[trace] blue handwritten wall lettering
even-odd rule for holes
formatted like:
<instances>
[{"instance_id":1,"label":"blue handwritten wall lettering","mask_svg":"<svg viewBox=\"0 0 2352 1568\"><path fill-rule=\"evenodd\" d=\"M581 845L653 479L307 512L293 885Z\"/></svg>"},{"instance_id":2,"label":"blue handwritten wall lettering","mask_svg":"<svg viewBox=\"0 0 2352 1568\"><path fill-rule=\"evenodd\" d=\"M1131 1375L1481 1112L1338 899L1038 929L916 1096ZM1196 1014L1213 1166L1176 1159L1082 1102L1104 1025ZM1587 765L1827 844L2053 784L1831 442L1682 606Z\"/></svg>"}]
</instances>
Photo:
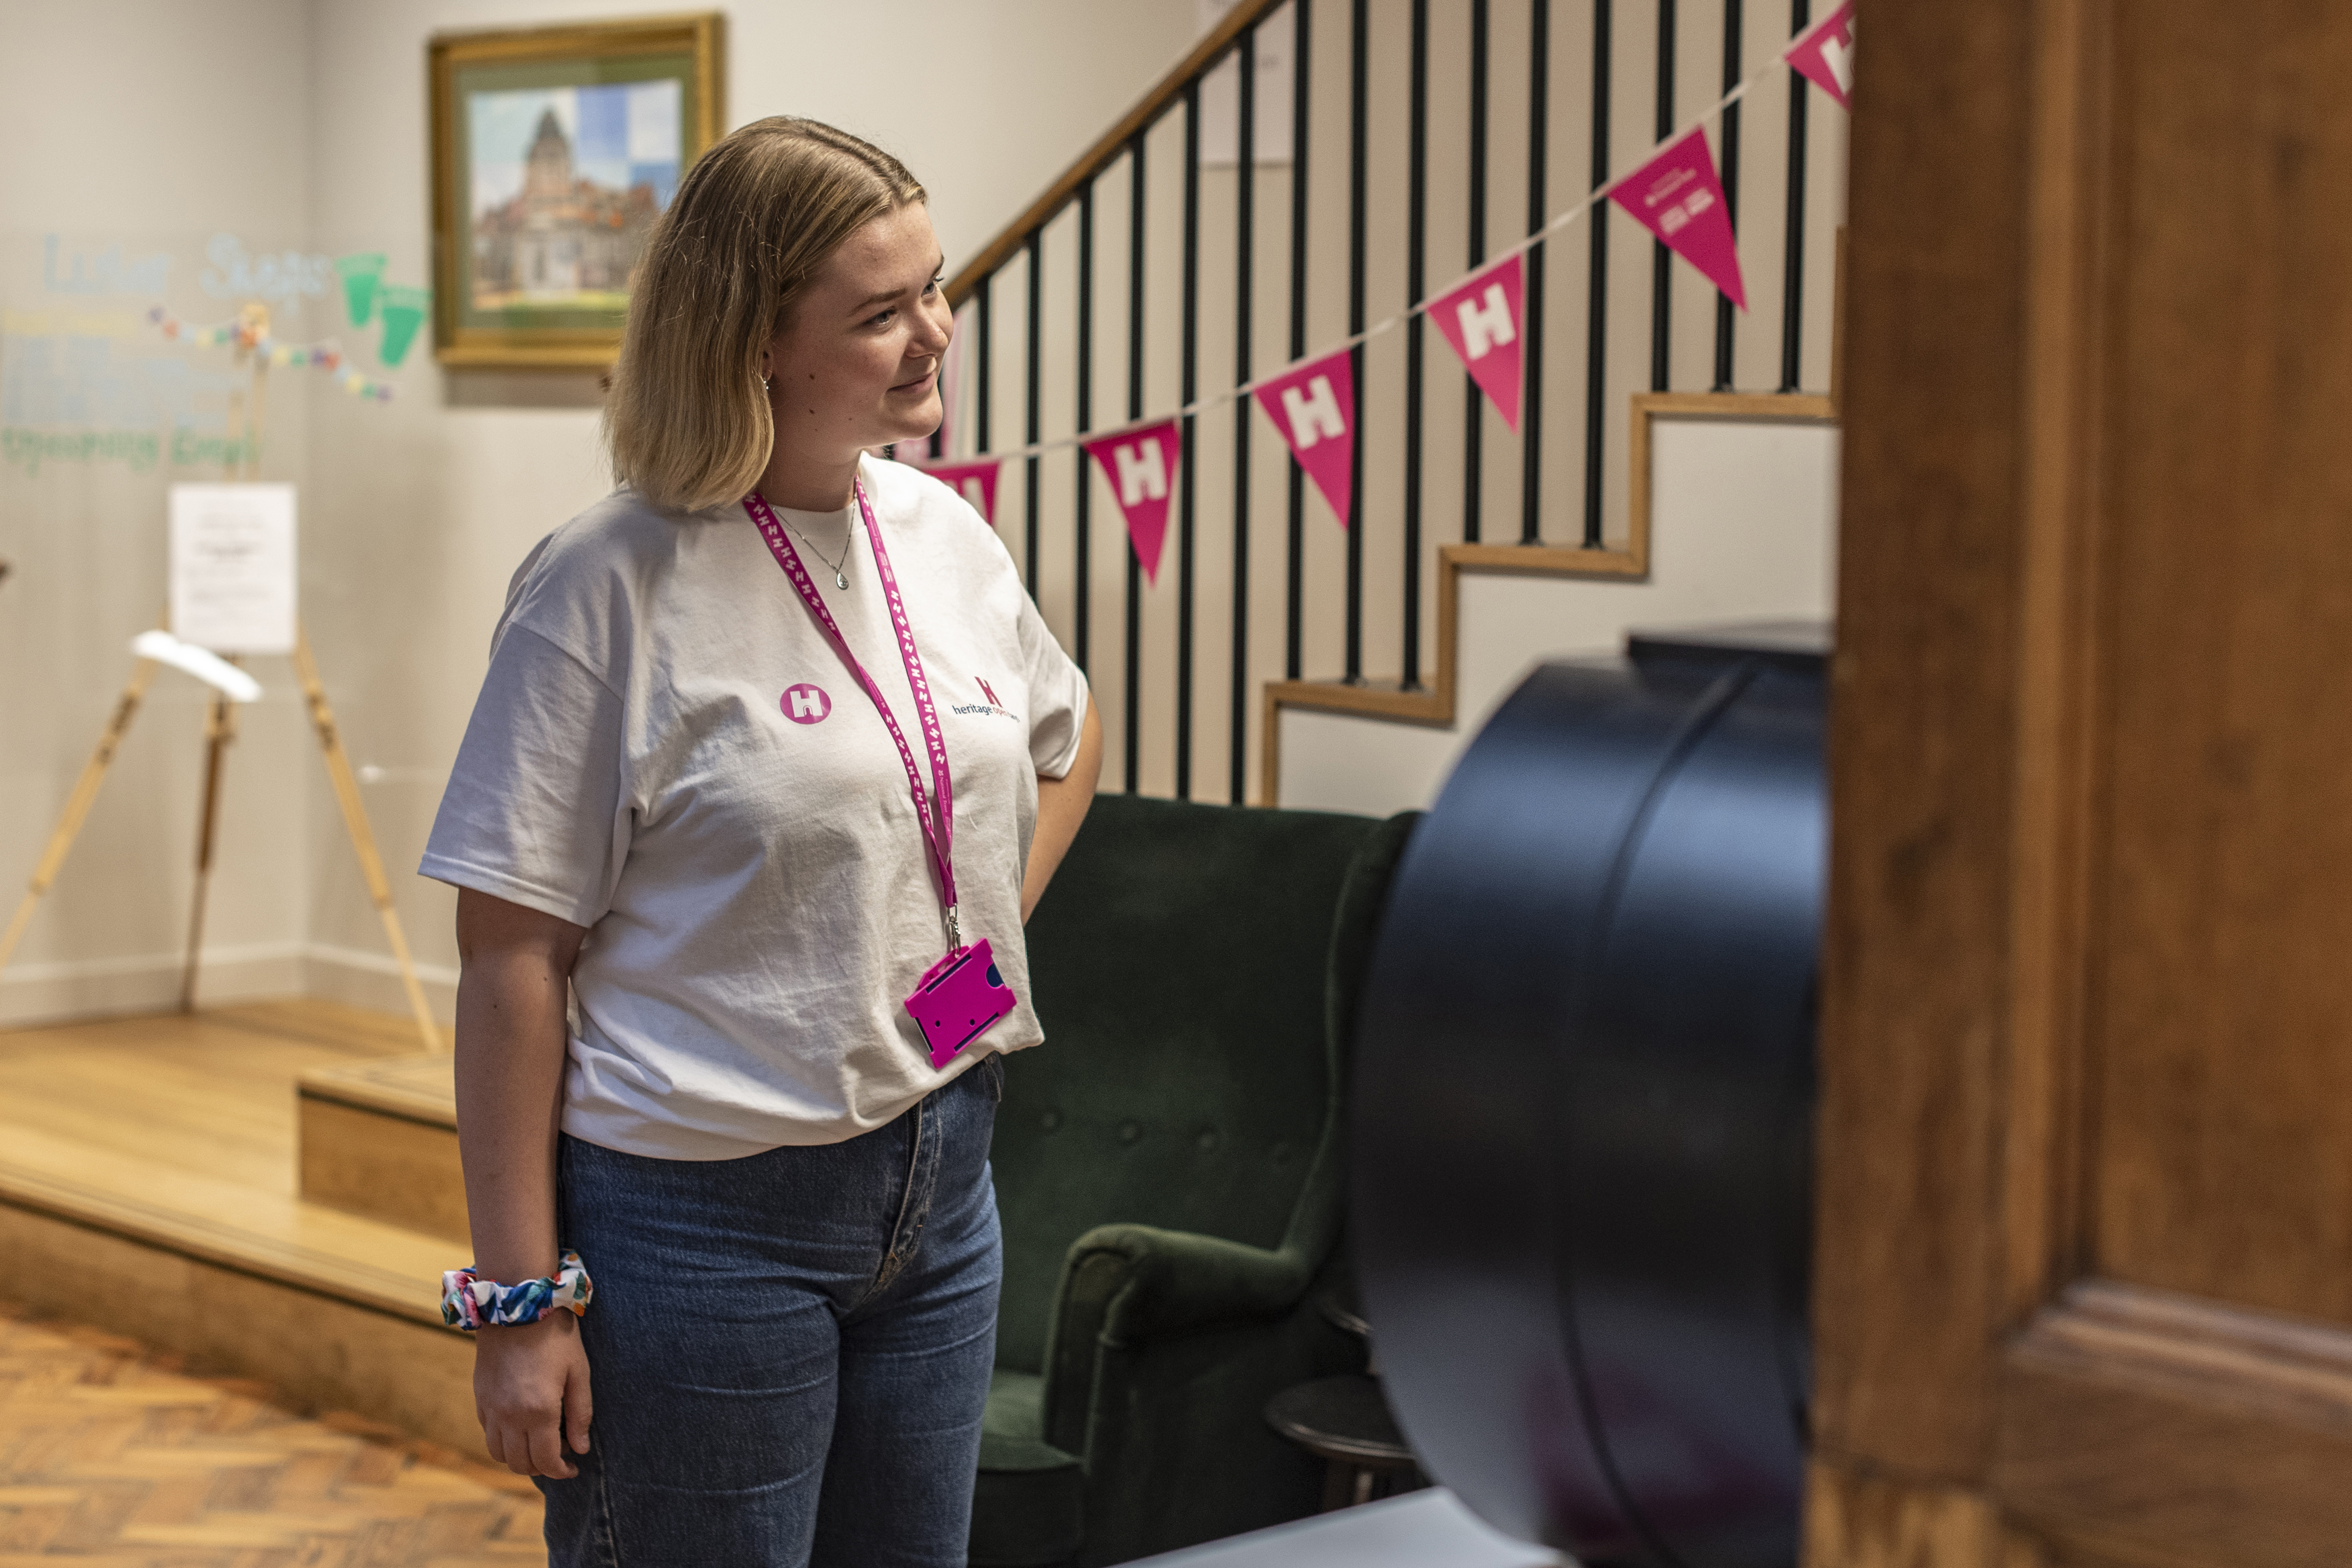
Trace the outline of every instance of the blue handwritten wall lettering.
<instances>
[{"instance_id":1,"label":"blue handwritten wall lettering","mask_svg":"<svg viewBox=\"0 0 2352 1568\"><path fill-rule=\"evenodd\" d=\"M44 235L43 288L47 292L74 294L133 294L152 296L163 292L173 259L166 252L126 259L120 245L110 245L92 258L77 251L63 254L59 235Z\"/></svg>"},{"instance_id":2,"label":"blue handwritten wall lettering","mask_svg":"<svg viewBox=\"0 0 2352 1568\"><path fill-rule=\"evenodd\" d=\"M205 253L212 265L200 275L199 283L209 296L244 300L258 299L275 304L327 293L336 279L330 258L288 250L273 256L248 257L236 237L221 233L209 241Z\"/></svg>"}]
</instances>

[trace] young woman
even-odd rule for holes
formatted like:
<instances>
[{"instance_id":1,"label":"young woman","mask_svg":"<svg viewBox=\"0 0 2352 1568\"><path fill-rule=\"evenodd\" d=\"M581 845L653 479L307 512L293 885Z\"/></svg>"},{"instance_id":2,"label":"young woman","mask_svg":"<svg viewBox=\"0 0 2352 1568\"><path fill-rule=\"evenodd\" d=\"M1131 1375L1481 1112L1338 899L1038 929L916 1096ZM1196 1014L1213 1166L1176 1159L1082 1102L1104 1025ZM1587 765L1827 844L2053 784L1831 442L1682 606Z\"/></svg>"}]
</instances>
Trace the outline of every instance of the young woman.
<instances>
[{"instance_id":1,"label":"young woman","mask_svg":"<svg viewBox=\"0 0 2352 1568\"><path fill-rule=\"evenodd\" d=\"M1095 788L1101 742L1084 679L1053 640L992 531L944 485L866 451L929 435L941 419L937 374L951 326L923 190L895 159L831 127L780 117L744 127L712 148L685 177L640 266L606 422L620 490L544 539L519 570L422 869L459 888L457 1096L476 1262L450 1279L450 1316L479 1329L475 1390L488 1450L544 1491L552 1563L961 1563L1000 1289L1001 1243L986 1157L1005 1056L1042 1038L1029 1003L1022 925L1076 831Z\"/></svg>"}]
</instances>

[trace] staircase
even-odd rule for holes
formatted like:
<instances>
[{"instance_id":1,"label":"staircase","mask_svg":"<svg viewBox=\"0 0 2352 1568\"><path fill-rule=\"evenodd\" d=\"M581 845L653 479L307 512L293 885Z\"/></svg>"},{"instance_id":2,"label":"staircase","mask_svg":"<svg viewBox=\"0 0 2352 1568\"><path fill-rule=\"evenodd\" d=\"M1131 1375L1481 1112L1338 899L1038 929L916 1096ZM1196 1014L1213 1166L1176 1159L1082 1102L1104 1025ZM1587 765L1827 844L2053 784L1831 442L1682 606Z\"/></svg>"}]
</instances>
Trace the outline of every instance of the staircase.
<instances>
[{"instance_id":1,"label":"staircase","mask_svg":"<svg viewBox=\"0 0 2352 1568\"><path fill-rule=\"evenodd\" d=\"M946 429L916 461L1003 457L994 521L1052 626L1089 676L1108 737L1105 787L1190 798L1388 810L1425 801L1466 730L1537 657L1608 649L1637 621L1826 614L1835 503L1835 267L1844 190L1844 116L1776 58L1811 12L1714 0L1237 0L1188 58L949 283L959 315ZM1737 311L1691 267L1602 200L1526 250L1525 392L1514 430L1410 309L1574 208L1701 119L1734 216L1750 311ZM1242 386L1358 335L1359 471L1349 517L1336 517ZM1149 583L1129 549L1116 497L1075 438L1174 414L1183 436L1164 569Z\"/></svg>"}]
</instances>

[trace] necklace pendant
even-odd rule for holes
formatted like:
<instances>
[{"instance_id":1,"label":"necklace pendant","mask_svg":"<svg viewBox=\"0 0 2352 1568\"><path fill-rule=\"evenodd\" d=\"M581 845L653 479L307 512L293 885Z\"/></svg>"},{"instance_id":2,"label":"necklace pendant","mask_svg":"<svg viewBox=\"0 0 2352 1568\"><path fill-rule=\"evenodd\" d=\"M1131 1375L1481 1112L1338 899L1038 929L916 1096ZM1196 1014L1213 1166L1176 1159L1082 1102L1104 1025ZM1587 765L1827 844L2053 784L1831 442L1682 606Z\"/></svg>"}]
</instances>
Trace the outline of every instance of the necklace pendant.
<instances>
[{"instance_id":1,"label":"necklace pendant","mask_svg":"<svg viewBox=\"0 0 2352 1568\"><path fill-rule=\"evenodd\" d=\"M836 578L836 588L845 592L847 586L845 575L837 570L835 574Z\"/></svg>"}]
</instances>

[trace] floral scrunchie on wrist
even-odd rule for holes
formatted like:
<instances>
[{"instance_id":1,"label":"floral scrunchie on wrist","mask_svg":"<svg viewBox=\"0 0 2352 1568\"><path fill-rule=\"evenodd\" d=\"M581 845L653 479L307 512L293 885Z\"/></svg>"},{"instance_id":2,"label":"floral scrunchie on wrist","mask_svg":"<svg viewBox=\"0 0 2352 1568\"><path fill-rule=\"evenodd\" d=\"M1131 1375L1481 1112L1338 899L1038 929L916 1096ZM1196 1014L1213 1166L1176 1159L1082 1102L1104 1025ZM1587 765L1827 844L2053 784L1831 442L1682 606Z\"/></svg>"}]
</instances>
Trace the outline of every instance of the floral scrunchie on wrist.
<instances>
[{"instance_id":1,"label":"floral scrunchie on wrist","mask_svg":"<svg viewBox=\"0 0 2352 1568\"><path fill-rule=\"evenodd\" d=\"M583 1315L592 1298L593 1285L577 1253L563 1251L556 1277L539 1279L514 1285L502 1285L478 1277L473 1266L444 1272L442 1308L445 1322L467 1332L488 1326L508 1326L531 1322L551 1310L561 1309Z\"/></svg>"}]
</instances>

